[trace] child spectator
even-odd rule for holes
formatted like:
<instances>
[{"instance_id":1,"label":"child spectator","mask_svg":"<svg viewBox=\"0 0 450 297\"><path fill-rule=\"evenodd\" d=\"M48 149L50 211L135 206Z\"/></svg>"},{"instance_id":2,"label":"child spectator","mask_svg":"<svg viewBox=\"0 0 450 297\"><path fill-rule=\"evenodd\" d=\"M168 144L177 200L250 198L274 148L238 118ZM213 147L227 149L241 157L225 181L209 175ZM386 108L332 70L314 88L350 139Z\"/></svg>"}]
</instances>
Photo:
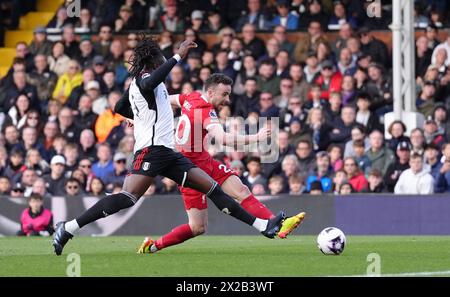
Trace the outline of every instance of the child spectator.
<instances>
[{"instance_id":1,"label":"child spectator","mask_svg":"<svg viewBox=\"0 0 450 297\"><path fill-rule=\"evenodd\" d=\"M363 190L367 188L368 184L366 178L365 178L363 173L356 162L354 158L350 157L349 157L344 160L344 170L346 173L348 178L348 182L352 185L353 189L357 192L361 192Z\"/></svg>"},{"instance_id":2,"label":"child spectator","mask_svg":"<svg viewBox=\"0 0 450 297\"><path fill-rule=\"evenodd\" d=\"M334 168L332 169L336 172L342 169L343 168L342 151L341 147L337 145L333 144L331 145L330 145L327 151L329 156L330 156L330 165Z\"/></svg>"},{"instance_id":3,"label":"child spectator","mask_svg":"<svg viewBox=\"0 0 450 297\"><path fill-rule=\"evenodd\" d=\"M11 186L10 179L9 181L8 177L2 176L0 176L0 195L8 195L10 194Z\"/></svg>"},{"instance_id":4,"label":"child spectator","mask_svg":"<svg viewBox=\"0 0 450 297\"><path fill-rule=\"evenodd\" d=\"M323 194L323 190L322 183L319 181L315 181L311 183L310 190L310 195L321 195Z\"/></svg>"},{"instance_id":5,"label":"child spectator","mask_svg":"<svg viewBox=\"0 0 450 297\"><path fill-rule=\"evenodd\" d=\"M269 179L269 183L268 188L269 186L270 195L278 195L282 193L283 191L283 178L279 176L274 176Z\"/></svg>"},{"instance_id":6,"label":"child spectator","mask_svg":"<svg viewBox=\"0 0 450 297\"><path fill-rule=\"evenodd\" d=\"M372 169L369 173L368 178L368 182L369 184L367 189L367 193L382 193L386 191L381 172L377 169Z\"/></svg>"},{"instance_id":7,"label":"child spectator","mask_svg":"<svg viewBox=\"0 0 450 297\"><path fill-rule=\"evenodd\" d=\"M248 172L245 175L245 184L250 185L252 188L254 184L259 183L265 185L267 184L267 180L261 173L261 162L259 157L250 157L247 163Z\"/></svg>"},{"instance_id":8,"label":"child spectator","mask_svg":"<svg viewBox=\"0 0 450 297\"><path fill-rule=\"evenodd\" d=\"M54 233L53 226L53 216L50 210L43 208L43 197L37 193L33 193L30 197L28 203L29 207L22 212L21 219L21 229L18 233L18 235L27 236L48 236Z\"/></svg>"},{"instance_id":9,"label":"child spectator","mask_svg":"<svg viewBox=\"0 0 450 297\"><path fill-rule=\"evenodd\" d=\"M356 161L359 167L366 175L369 173L371 166L371 162L369 158L365 155L365 144L363 140L355 140L353 143L353 148L355 161Z\"/></svg>"},{"instance_id":10,"label":"child spectator","mask_svg":"<svg viewBox=\"0 0 450 297\"><path fill-rule=\"evenodd\" d=\"M289 194L292 195L301 195L303 192L304 194L305 188L304 179L300 176L296 174L289 177Z\"/></svg>"},{"instance_id":11,"label":"child spectator","mask_svg":"<svg viewBox=\"0 0 450 297\"><path fill-rule=\"evenodd\" d=\"M345 182L340 188L339 195L347 195L351 194L355 192L351 184L347 182Z\"/></svg>"}]
</instances>

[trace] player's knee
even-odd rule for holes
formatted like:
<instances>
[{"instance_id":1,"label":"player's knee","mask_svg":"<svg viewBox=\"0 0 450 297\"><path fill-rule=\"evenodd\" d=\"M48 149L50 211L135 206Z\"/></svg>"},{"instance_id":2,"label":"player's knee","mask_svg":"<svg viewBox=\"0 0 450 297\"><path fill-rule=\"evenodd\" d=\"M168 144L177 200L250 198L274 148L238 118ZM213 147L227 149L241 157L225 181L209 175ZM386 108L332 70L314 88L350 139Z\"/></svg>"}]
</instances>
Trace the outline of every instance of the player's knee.
<instances>
[{"instance_id":1,"label":"player's knee","mask_svg":"<svg viewBox=\"0 0 450 297\"><path fill-rule=\"evenodd\" d=\"M249 189L246 185L243 185L237 189L236 197L238 201L242 201L248 197L251 193Z\"/></svg>"},{"instance_id":2,"label":"player's knee","mask_svg":"<svg viewBox=\"0 0 450 297\"><path fill-rule=\"evenodd\" d=\"M194 236L198 236L204 234L206 231L207 225L206 223L204 224L197 224L191 225L191 229Z\"/></svg>"}]
</instances>

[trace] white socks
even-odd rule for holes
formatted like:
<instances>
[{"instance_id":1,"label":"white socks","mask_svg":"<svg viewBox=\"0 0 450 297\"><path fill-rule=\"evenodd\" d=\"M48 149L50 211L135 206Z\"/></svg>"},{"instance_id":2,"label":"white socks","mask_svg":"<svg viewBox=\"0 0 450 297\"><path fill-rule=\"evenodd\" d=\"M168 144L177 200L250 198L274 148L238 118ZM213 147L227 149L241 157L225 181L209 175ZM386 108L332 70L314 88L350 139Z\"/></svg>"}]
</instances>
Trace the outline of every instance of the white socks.
<instances>
[{"instance_id":1,"label":"white socks","mask_svg":"<svg viewBox=\"0 0 450 297\"><path fill-rule=\"evenodd\" d=\"M269 220L265 220L257 218L256 218L252 226L254 227L261 232L265 231L267 227L268 221Z\"/></svg>"},{"instance_id":2,"label":"white socks","mask_svg":"<svg viewBox=\"0 0 450 297\"><path fill-rule=\"evenodd\" d=\"M70 221L65 223L65 230L71 234L74 235L74 233L80 229L80 228L76 220L74 219Z\"/></svg>"}]
</instances>

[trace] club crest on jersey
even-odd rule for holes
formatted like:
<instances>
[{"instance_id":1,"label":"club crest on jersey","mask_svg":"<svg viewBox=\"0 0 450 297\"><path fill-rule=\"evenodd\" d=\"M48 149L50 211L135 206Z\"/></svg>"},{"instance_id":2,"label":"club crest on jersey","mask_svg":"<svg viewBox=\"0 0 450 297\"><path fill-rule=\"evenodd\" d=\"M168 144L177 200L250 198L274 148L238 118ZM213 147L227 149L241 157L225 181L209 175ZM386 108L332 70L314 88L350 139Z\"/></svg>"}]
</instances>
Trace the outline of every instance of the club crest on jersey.
<instances>
[{"instance_id":1,"label":"club crest on jersey","mask_svg":"<svg viewBox=\"0 0 450 297\"><path fill-rule=\"evenodd\" d=\"M189 111L190 110L192 106L189 102L185 101L183 105L184 108Z\"/></svg>"},{"instance_id":2,"label":"club crest on jersey","mask_svg":"<svg viewBox=\"0 0 450 297\"><path fill-rule=\"evenodd\" d=\"M209 113L209 116L212 118L218 118L216 112L213 110L212 109Z\"/></svg>"},{"instance_id":3,"label":"club crest on jersey","mask_svg":"<svg viewBox=\"0 0 450 297\"><path fill-rule=\"evenodd\" d=\"M145 171L149 170L151 163L149 162L144 162L142 166L142 169Z\"/></svg>"}]
</instances>

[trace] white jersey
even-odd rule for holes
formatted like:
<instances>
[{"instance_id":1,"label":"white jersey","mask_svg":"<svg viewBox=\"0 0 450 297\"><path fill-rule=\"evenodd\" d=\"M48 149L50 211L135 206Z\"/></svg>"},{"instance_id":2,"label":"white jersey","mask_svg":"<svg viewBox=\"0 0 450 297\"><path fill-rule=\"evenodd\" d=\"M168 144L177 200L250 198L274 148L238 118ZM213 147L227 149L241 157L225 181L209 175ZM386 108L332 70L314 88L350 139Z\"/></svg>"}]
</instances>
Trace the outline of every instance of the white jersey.
<instances>
[{"instance_id":1,"label":"white jersey","mask_svg":"<svg viewBox=\"0 0 450 297\"><path fill-rule=\"evenodd\" d=\"M173 112L170 104L168 92L164 83L160 83L157 87L150 91L143 91L134 77L129 89L129 100L134 116L134 135L135 139L134 152L153 145L161 145L173 149L174 147L174 123ZM137 79L142 79L150 75L147 73Z\"/></svg>"}]
</instances>

